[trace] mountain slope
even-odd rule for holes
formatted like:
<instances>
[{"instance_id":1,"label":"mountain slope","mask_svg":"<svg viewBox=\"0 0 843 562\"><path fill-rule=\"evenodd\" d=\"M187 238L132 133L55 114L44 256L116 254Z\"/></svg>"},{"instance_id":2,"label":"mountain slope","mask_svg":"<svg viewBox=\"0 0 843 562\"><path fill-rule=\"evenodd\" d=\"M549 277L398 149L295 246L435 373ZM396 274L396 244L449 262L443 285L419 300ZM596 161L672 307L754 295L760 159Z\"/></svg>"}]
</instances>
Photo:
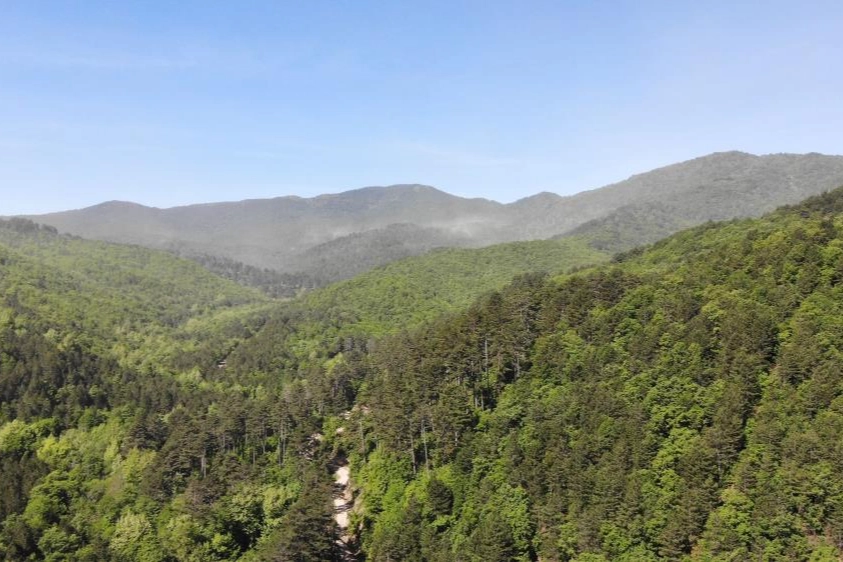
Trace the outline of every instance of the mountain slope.
<instances>
[{"instance_id":1,"label":"mountain slope","mask_svg":"<svg viewBox=\"0 0 843 562\"><path fill-rule=\"evenodd\" d=\"M548 240L508 243L477 249L443 249L398 261L312 292L279 307L260 332L234 349L228 359L231 371L244 376L254 372L301 373L303 366L329 361L339 352L365 348L375 337L405 329L411 329L442 315L461 311L483 293L501 288L515 276L527 272L561 273L570 269L602 263L609 259L609 255L594 250L577 240Z\"/></svg>"},{"instance_id":2,"label":"mountain slope","mask_svg":"<svg viewBox=\"0 0 843 562\"><path fill-rule=\"evenodd\" d=\"M741 153L723 153L669 167L629 179L637 185L631 191L640 194L633 199L624 198L630 186L607 188L606 195L617 196L623 204L610 213L580 225L566 234L588 237L600 249L616 252L653 242L669 234L710 220L717 221L740 217L758 216L784 204L796 203L809 196L833 189L842 183L839 174L840 157L826 156L817 154L797 155L781 154L759 157ZM655 185L671 185L670 189L656 189ZM718 160L715 166L705 160L712 158Z\"/></svg>"},{"instance_id":3,"label":"mountain slope","mask_svg":"<svg viewBox=\"0 0 843 562\"><path fill-rule=\"evenodd\" d=\"M211 275L197 265L157 251L66 237L22 219L0 222L0 350L0 463L5 485L0 493L0 550L8 560L68 558L86 560L261 560L284 554L310 560L339 560L330 500L332 491L324 467L335 461L335 451L319 437L327 409L344 408L350 381L322 386L346 368L331 346L348 334L335 331L345 315L382 302L376 296L383 285L334 293L327 307L297 301L280 304L287 312L271 314L268 308L278 306L259 294ZM427 256L422 259L425 286L433 291L440 276L433 269L465 262L459 277L439 290L444 300L432 304L403 290L404 308L420 307L428 318L445 302L454 307L491 282L497 287L516 268L542 265L542 258L562 267L599 254L583 246L574 252L568 242L539 242L533 255L523 247L484 251L479 263L445 250L442 262ZM375 309L367 327L353 321L348 329L358 334L377 324L389 330L411 322ZM282 360L253 369L243 362L259 363L265 344ZM481 262L493 274L472 287L471 274ZM413 268L404 263L399 269L410 280ZM333 300L343 294L349 297L336 309ZM284 339L283 325L297 337ZM284 361L283 353L291 353L297 362ZM362 297L360 309L348 306Z\"/></svg>"},{"instance_id":4,"label":"mountain slope","mask_svg":"<svg viewBox=\"0 0 843 562\"><path fill-rule=\"evenodd\" d=\"M599 248L614 251L653 241L659 237L705 221L759 215L783 204L791 203L843 184L843 157L814 154L754 156L736 151L714 154L640 174L619 183L567 197L543 193L505 205L482 199L463 199L426 186L406 185L367 188L308 199L294 197L188 206L169 209L153 209L126 203L111 202L85 209L35 217L39 221L77 235L170 250L185 255L210 255L283 272L320 276L325 282L344 278L397 257L422 253L445 242L453 246L472 247L517 240L543 239L567 233L588 236ZM396 224L412 225L417 231L395 246ZM356 253L371 241L372 247L363 260L349 260L343 249Z\"/></svg>"},{"instance_id":5,"label":"mountain slope","mask_svg":"<svg viewBox=\"0 0 843 562\"><path fill-rule=\"evenodd\" d=\"M44 227L23 219L13 219L8 221L0 220L0 244L10 251L46 270L53 270L57 275L73 280L75 287L65 296L100 301L102 307L110 306L106 302L123 300L122 308L136 307L156 312L157 316L138 319L150 323L178 325L207 308L269 301L258 292L220 278L211 274L191 261L176 258L167 253L150 250L140 247L85 240L60 235L52 227ZM48 296L55 292L44 290L41 295Z\"/></svg>"},{"instance_id":6,"label":"mountain slope","mask_svg":"<svg viewBox=\"0 0 843 562\"><path fill-rule=\"evenodd\" d=\"M325 284L334 281L350 278L379 266L404 258L423 254L436 248L457 247L469 247L474 244L469 236L440 228L424 227L406 223L402 224L392 224L382 228L357 232L317 245L294 257L290 269L298 271L305 271Z\"/></svg>"},{"instance_id":7,"label":"mountain slope","mask_svg":"<svg viewBox=\"0 0 843 562\"><path fill-rule=\"evenodd\" d=\"M524 273L504 287L506 274L537 268L556 270L596 255L578 239L518 243L480 250L444 250L404 260L280 305L160 252L66 238L22 220L0 225L0 428L0 550L8 560L57 559L141 561L194 560L343 560L350 552L338 549L331 474L340 466L350 469L348 549L368 560L526 560L620 561L835 560L843 554L842 358L843 328L843 190L759 218L699 226L615 258L615 263L555 276ZM465 306L480 287L501 287ZM455 273L443 280L439 266Z\"/></svg>"},{"instance_id":8,"label":"mountain slope","mask_svg":"<svg viewBox=\"0 0 843 562\"><path fill-rule=\"evenodd\" d=\"M843 487L840 430L843 425L843 379L840 369L843 329L839 320L843 302L843 189L759 219L697 227L619 259L621 263L553 280L527 276L477 302L469 311L383 341L363 362L366 382L357 404L368 413L361 421L369 430L367 447L360 447L358 436L340 439L349 451L366 513L360 519L363 549L371 560L397 559L634 561L681 560L837 560L843 553Z\"/></svg>"},{"instance_id":9,"label":"mountain slope","mask_svg":"<svg viewBox=\"0 0 843 562\"><path fill-rule=\"evenodd\" d=\"M99 355L117 352L117 358L127 366L146 364L165 369L179 363L191 346L200 347L218 341L215 336L200 344L192 339L198 335L191 332L220 315L239 310L244 313L272 302L259 292L217 277L191 261L176 258L167 253L136 247L64 237L50 227L43 227L23 219L0 220L0 251L4 252L0 290L12 326L14 318L27 318L44 326L57 341L71 342L80 337L92 344ZM163 349L155 349L156 356L146 353L166 340L171 353L162 354Z\"/></svg>"},{"instance_id":10,"label":"mountain slope","mask_svg":"<svg viewBox=\"0 0 843 562\"><path fill-rule=\"evenodd\" d=\"M413 185L361 189L333 195L324 195L310 199L287 197L265 200L249 200L236 203L217 203L167 209L154 209L126 203L112 202L85 209L36 217L38 221L87 238L102 239L172 250L222 256L256 266L292 272L290 261L296 256L315 246L353 233L386 227L398 223L412 223L420 226L450 229L471 228L473 221L487 222L502 206L491 201L455 197L426 186Z\"/></svg>"}]
</instances>

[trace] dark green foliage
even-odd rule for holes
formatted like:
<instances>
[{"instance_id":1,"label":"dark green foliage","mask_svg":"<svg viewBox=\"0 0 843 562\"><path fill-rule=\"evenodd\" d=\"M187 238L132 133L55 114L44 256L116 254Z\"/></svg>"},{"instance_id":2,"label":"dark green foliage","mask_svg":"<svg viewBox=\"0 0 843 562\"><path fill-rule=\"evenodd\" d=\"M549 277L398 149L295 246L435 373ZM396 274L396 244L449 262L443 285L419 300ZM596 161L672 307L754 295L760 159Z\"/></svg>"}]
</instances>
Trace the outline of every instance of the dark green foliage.
<instances>
[{"instance_id":1,"label":"dark green foliage","mask_svg":"<svg viewBox=\"0 0 843 562\"><path fill-rule=\"evenodd\" d=\"M428 503L431 513L438 516L450 514L453 507L454 497L451 491L442 481L433 476L428 483L427 491Z\"/></svg>"},{"instance_id":2,"label":"dark green foliage","mask_svg":"<svg viewBox=\"0 0 843 562\"><path fill-rule=\"evenodd\" d=\"M263 549L261 560L277 562L328 562L341 559L341 552L337 545L339 536L332 517L332 511L330 503L330 487L317 481L311 481L305 486L304 493L290 508L281 522L280 529L270 540L267 547Z\"/></svg>"}]
</instances>

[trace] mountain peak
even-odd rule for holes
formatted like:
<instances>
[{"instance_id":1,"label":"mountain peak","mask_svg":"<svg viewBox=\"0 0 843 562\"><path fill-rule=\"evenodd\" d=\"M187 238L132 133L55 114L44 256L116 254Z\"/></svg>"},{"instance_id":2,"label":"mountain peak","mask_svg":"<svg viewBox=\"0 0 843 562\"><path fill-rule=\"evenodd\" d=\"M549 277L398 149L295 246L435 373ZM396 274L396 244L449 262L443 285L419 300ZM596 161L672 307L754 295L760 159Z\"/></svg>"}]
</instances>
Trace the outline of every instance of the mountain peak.
<instances>
[{"instance_id":1,"label":"mountain peak","mask_svg":"<svg viewBox=\"0 0 843 562\"><path fill-rule=\"evenodd\" d=\"M736 150L730 150L728 151L717 151L705 156L700 157L703 158L717 158L728 157L755 158L759 158L760 156L750 153L742 151Z\"/></svg>"},{"instance_id":2,"label":"mountain peak","mask_svg":"<svg viewBox=\"0 0 843 562\"><path fill-rule=\"evenodd\" d=\"M563 197L555 193L547 191L543 191L532 195L521 198L509 204L516 207L527 207L537 205L543 205L552 204L562 200Z\"/></svg>"},{"instance_id":3,"label":"mountain peak","mask_svg":"<svg viewBox=\"0 0 843 562\"><path fill-rule=\"evenodd\" d=\"M89 209L148 209L152 208L138 203L120 200L109 200L86 208Z\"/></svg>"}]
</instances>

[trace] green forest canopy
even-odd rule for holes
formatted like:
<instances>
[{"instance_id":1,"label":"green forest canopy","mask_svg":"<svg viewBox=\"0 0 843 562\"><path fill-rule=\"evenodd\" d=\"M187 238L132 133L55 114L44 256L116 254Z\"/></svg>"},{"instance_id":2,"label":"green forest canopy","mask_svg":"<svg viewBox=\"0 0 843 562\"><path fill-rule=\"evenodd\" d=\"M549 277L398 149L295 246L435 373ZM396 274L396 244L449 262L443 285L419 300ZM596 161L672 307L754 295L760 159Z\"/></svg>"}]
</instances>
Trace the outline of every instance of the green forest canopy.
<instances>
[{"instance_id":1,"label":"green forest canopy","mask_svg":"<svg viewBox=\"0 0 843 562\"><path fill-rule=\"evenodd\" d=\"M358 279L285 305L177 263L162 266L160 283L123 281L108 292L128 249L102 245L107 272L66 265L57 256L83 241L49 242L52 232L35 232L43 251L3 238L0 378L4 423L0 429L0 464L6 485L0 493L0 549L9 560L340 560L331 504L330 470L340 458L349 458L359 501L352 518L357 550L370 560L836 560L843 554L843 382L840 370L843 341L843 191L837 191L758 219L704 225L616 258L615 263L558 276L527 274L473 301L464 284L444 305L431 305L433 293L396 289L394 308L377 309L384 288ZM215 366L220 346L232 349L225 369ZM476 258L453 253L454 269ZM556 258L547 271L577 264Z\"/></svg>"}]
</instances>

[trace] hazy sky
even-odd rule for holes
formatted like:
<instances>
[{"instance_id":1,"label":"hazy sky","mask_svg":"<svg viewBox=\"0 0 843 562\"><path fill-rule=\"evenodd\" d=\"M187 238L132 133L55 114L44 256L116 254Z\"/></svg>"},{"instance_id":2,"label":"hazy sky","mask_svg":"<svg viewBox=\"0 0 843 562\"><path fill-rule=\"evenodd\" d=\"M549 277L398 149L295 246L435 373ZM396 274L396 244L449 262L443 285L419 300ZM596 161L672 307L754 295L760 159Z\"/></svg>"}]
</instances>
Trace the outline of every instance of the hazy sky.
<instances>
[{"instance_id":1,"label":"hazy sky","mask_svg":"<svg viewBox=\"0 0 843 562\"><path fill-rule=\"evenodd\" d=\"M843 2L790 1L494 1L320 0L132 2L0 0L0 214L47 212L118 199L158 206L294 194L306 196L372 185L426 183L456 194L510 201L543 190L564 194L597 187L663 165L717 151L842 153L843 132Z\"/></svg>"}]
</instances>

